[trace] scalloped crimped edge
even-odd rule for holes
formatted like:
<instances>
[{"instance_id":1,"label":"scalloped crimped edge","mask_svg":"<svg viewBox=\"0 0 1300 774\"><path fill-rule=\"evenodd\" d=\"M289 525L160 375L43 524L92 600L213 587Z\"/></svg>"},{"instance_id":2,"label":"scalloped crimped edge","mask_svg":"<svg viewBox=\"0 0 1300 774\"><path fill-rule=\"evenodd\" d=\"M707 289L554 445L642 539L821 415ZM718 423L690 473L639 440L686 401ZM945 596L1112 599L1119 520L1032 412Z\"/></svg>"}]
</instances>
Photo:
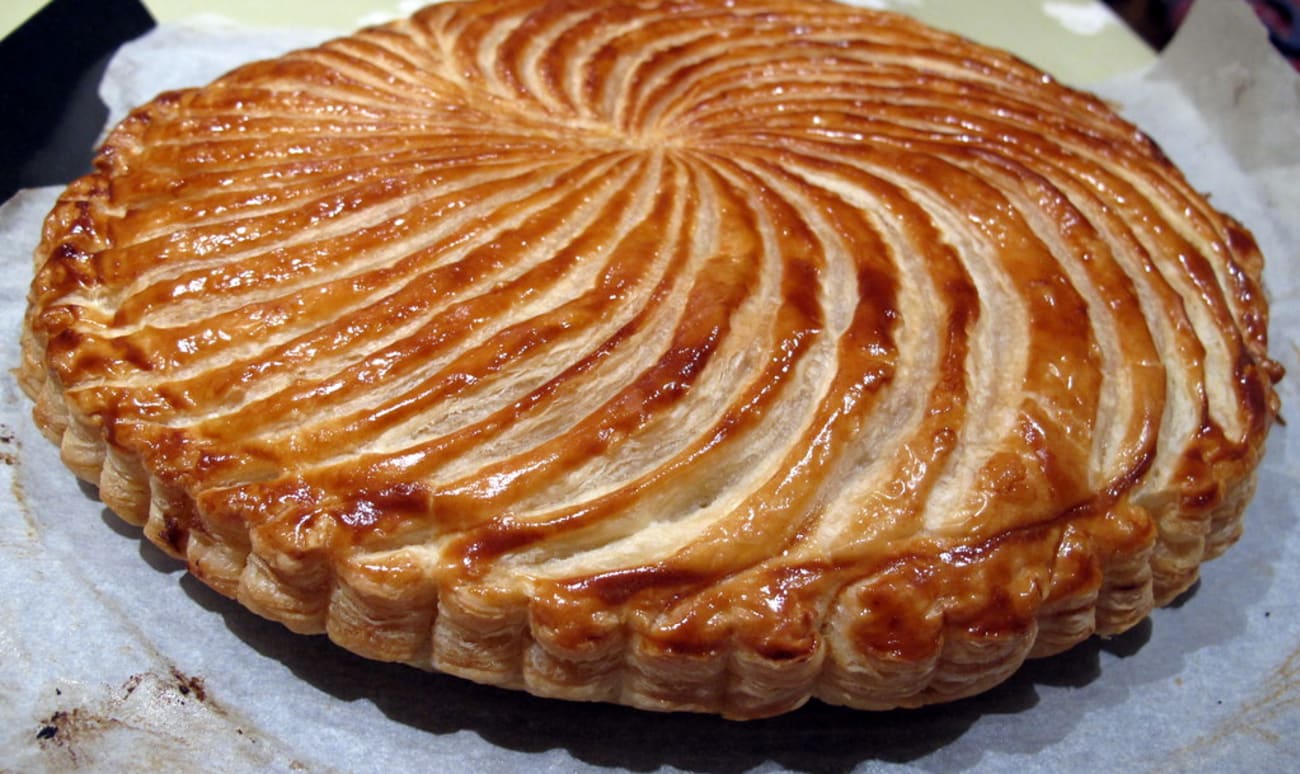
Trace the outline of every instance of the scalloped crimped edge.
<instances>
[{"instance_id":1,"label":"scalloped crimped edge","mask_svg":"<svg viewBox=\"0 0 1300 774\"><path fill-rule=\"evenodd\" d=\"M1023 539L1029 559L1014 560L1015 546L965 571L986 574L970 586L923 590L915 567L902 560L846 581L820 601L820 628L806 638L774 650L727 632L692 650L664 635L648 614L621 607L585 610L579 624L557 625L547 600L523 579L512 589L444 583L437 557L419 547L346 555L332 554L330 519L319 519L290 536L246 523L233 514L206 512L185 491L154 476L138 456L110 444L99 419L79 414L48 367L30 309L22 331L21 387L34 400L33 419L75 474L98 487L103 503L167 553L186 561L190 572L214 589L298 633L327 633L334 642L367 658L401 662L549 697L621 703L648 709L717 712L737 719L769 716L796 708L811 698L867 709L920 706L978 694L1011 676L1026 659L1057 654L1092 636L1121 633L1192 585L1202 562L1221 553L1240 535L1243 510L1254 488L1253 468L1262 453L1264 432L1249 432L1240 460L1210 464L1198 486L1204 497L1186 497L1176 489L1153 496L1144 508L1121 498L1107 510L1083 516L1066 514ZM152 111L180 98L174 93L136 111L108 140L97 162L100 170L72 184L47 222L40 257L59 244L94 251L92 229L71 232L96 199L103 200L114 167L124 165ZM1255 253L1242 257L1242 268L1258 279L1261 258ZM1263 359L1262 342L1245 341L1252 354ZM1083 521L1107 522L1103 538ZM1271 398L1264 423L1277 414L1276 395Z\"/></svg>"},{"instance_id":2,"label":"scalloped crimped edge","mask_svg":"<svg viewBox=\"0 0 1300 774\"><path fill-rule=\"evenodd\" d=\"M220 520L201 513L187 495L150 476L139 460L108 445L94 422L73 412L39 358L40 347L28 324L24 326L20 385L36 403L32 413L40 430L59 446L64 463L81 478L99 487L102 502L166 553L186 561L190 572L215 590L298 633L325 633L340 646L371 659L403 662L546 697L619 703L652 710L716 712L739 719L769 716L797 708L811 698L864 709L914 707L983 693L1012 675L1026 659L1056 655L1095 634L1120 634L1195 582L1201 562L1218 555L1241 534L1241 515L1254 487L1253 475L1226 487L1219 502L1187 513L1171 504L1157 517L1128 504L1100 518L1124 517L1132 527L1135 550L1103 552L1087 532L1069 521L1058 528L1047 565L1028 575L1035 614L1008 627L983 627L976 616L991 603L975 604L976 614L932 602L925 620L907 622L920 637L912 653L874 647L854 631L870 622L872 593L908 594L909 584L890 577L897 567L840 588L826 607L820 634L804 653L769 656L733 641L730 648L686 653L655 638L651 622L629 621L617 611L607 611L592 622L593 634L576 647L556 642L526 596L473 588L439 588L428 559L409 549L385 556L330 557L327 534L304 533L291 551L235 520Z\"/></svg>"}]
</instances>

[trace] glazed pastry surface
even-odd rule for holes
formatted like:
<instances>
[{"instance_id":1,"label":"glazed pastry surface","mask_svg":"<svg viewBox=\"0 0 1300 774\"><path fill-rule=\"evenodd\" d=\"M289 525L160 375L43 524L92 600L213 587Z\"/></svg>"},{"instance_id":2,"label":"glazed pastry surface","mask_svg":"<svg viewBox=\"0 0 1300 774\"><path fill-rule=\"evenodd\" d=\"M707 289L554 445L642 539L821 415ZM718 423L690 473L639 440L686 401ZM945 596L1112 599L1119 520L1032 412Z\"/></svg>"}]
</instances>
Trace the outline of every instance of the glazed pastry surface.
<instances>
[{"instance_id":1,"label":"glazed pastry surface","mask_svg":"<svg viewBox=\"0 0 1300 774\"><path fill-rule=\"evenodd\" d=\"M991 688L1024 662L1133 625L1194 582L1200 564L1234 542L1276 407L1259 252L1246 229L1210 206L1145 136L1096 98L1067 88L1012 57L894 15L812 0L646 2L481 0L427 7L410 18L235 71L204 88L169 93L136 110L107 139L93 173L70 185L46 223L26 322L21 376L41 427L108 505L215 589L298 632L323 632L355 652L557 697L759 718L796 708L811 697L871 710L951 700Z\"/></svg>"}]
</instances>

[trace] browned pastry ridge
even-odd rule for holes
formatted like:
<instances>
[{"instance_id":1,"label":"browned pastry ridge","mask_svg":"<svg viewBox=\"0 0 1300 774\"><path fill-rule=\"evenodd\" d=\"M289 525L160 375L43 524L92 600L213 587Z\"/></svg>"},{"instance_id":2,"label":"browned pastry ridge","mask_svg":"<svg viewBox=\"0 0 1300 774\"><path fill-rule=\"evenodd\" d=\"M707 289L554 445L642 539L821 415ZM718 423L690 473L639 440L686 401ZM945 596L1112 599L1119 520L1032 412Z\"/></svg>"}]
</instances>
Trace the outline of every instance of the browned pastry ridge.
<instances>
[{"instance_id":1,"label":"browned pastry ridge","mask_svg":"<svg viewBox=\"0 0 1300 774\"><path fill-rule=\"evenodd\" d=\"M1234 542L1277 405L1258 250L1245 228L1211 208L1149 140L1097 99L1067 88L1014 58L893 15L811 0L641 2L490 0L428 7L411 18L237 70L206 87L165 94L131 114L107 139L93 173L70 185L48 219L36 259L21 374L38 423L109 506L215 589L298 632L323 632L350 650L549 696L755 717L791 710L811 698L863 708L913 706L971 695L1004 680L1025 660L1131 626L1193 583L1201 563Z\"/></svg>"}]
</instances>

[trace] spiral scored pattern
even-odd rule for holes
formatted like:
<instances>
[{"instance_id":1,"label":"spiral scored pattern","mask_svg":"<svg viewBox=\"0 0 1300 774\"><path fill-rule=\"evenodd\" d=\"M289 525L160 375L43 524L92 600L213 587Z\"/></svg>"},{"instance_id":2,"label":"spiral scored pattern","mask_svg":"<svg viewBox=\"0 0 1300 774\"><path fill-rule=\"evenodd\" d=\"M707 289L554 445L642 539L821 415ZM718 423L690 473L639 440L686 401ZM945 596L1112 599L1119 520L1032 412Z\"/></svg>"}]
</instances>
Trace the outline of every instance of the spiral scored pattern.
<instances>
[{"instance_id":1,"label":"spiral scored pattern","mask_svg":"<svg viewBox=\"0 0 1300 774\"><path fill-rule=\"evenodd\" d=\"M1275 406L1258 253L1249 235L1194 192L1149 140L1102 105L1007 56L896 16L811 0L640 2L490 0L428 7L410 19L238 70L205 88L166 94L132 114L107 140L94 173L72 185L48 220L28 315L23 384L37 400L36 419L109 505L216 589L299 631L325 631L349 649L548 695L752 717L786 711L813 697L865 708L916 705L973 694L1007 677L1028 656L1055 653L1096 632L1120 632L1191 584L1200 563L1233 541Z\"/></svg>"}]
</instances>

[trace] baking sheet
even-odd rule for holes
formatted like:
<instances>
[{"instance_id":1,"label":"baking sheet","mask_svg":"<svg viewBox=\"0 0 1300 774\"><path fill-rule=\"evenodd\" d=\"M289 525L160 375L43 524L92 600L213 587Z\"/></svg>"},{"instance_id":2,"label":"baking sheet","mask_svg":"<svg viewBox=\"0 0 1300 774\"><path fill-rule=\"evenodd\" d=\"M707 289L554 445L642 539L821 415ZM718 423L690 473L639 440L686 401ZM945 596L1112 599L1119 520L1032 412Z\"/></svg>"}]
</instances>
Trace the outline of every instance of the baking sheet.
<instances>
[{"instance_id":1,"label":"baking sheet","mask_svg":"<svg viewBox=\"0 0 1300 774\"><path fill-rule=\"evenodd\" d=\"M0 384L0 668L0 770L375 771L751 771L1034 770L1291 771L1300 748L1300 609L1294 590L1300 575L1299 418L1274 430L1242 542L1203 571L1203 581L1175 604L1119 638L1088 641L1064 655L1029 664L1006 684L976 699L914 711L865 713L813 704L785 717L741 724L703 716L653 714L617 707L548 701L397 666L366 662L317 637L296 636L208 590L104 509L89 488L77 484L29 420L29 406L7 372ZM1217 205L1247 222L1264 244L1273 303L1273 350L1294 375L1280 386L1286 407L1300 406L1300 220L1296 213L1300 79L1271 55L1245 4L1201 2L1175 47L1150 71L1100 87L1147 129ZM264 33L208 21L162 27L113 63L104 94L115 110L147 100L159 89L203 82L237 62L315 41L322 31ZM0 304L0 359L14 365L32 249L56 189L24 192L0 209Z\"/></svg>"}]
</instances>

